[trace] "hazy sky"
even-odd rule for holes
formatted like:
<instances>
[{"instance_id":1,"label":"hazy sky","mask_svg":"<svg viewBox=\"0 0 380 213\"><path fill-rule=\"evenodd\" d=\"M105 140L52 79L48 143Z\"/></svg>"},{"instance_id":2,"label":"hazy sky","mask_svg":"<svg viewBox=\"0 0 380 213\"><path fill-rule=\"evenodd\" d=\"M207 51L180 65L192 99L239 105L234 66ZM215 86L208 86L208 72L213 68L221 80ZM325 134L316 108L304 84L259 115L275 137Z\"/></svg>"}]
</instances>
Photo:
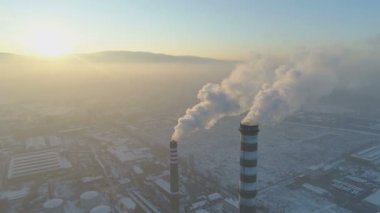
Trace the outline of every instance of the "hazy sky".
<instances>
[{"instance_id":1,"label":"hazy sky","mask_svg":"<svg viewBox=\"0 0 380 213\"><path fill-rule=\"evenodd\" d=\"M370 0L266 0L259 1L253 0L242 1L222 0L140 0L136 1L118 0L67 0L63 1L53 0L30 0L26 1L0 0L0 52L27 53L33 53L32 43L36 43L31 37L41 33L48 34L52 30L64 35L62 39L71 46L71 52L88 52L106 50L127 50L160 52L180 55L184 54L228 58L240 57L251 51L266 49L285 49L289 47L315 46L335 44L351 44L371 38L380 33L380 1Z\"/></svg>"}]
</instances>

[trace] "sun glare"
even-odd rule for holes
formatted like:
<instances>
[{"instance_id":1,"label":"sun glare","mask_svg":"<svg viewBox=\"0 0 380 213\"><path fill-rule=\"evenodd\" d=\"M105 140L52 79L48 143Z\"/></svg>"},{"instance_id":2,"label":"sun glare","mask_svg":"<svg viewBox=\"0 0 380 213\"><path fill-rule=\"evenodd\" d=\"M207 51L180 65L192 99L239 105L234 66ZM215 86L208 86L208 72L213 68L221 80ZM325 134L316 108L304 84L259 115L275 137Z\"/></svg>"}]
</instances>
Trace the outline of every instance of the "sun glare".
<instances>
[{"instance_id":1,"label":"sun glare","mask_svg":"<svg viewBox=\"0 0 380 213\"><path fill-rule=\"evenodd\" d=\"M57 30L49 29L43 29L41 30L37 30L30 34L29 41L29 45L32 52L39 55L44 56L62 56L71 52L72 48L72 44L69 39L67 35L63 32Z\"/></svg>"}]
</instances>

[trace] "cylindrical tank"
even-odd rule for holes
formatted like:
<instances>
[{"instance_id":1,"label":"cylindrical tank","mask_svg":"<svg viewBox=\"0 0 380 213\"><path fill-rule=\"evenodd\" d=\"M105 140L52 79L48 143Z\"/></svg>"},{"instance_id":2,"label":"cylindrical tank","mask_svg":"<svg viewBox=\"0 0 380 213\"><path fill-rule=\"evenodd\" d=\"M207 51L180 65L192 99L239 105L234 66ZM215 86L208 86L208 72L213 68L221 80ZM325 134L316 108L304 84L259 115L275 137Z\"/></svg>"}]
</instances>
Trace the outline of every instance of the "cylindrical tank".
<instances>
[{"instance_id":1,"label":"cylindrical tank","mask_svg":"<svg viewBox=\"0 0 380 213\"><path fill-rule=\"evenodd\" d=\"M111 213L112 211L110 207L105 205L100 205L96 207L95 207L92 209L91 209L90 213Z\"/></svg>"},{"instance_id":2,"label":"cylindrical tank","mask_svg":"<svg viewBox=\"0 0 380 213\"><path fill-rule=\"evenodd\" d=\"M82 193L80 196L80 204L83 209L88 210L89 210L94 207L100 205L100 197L98 192L94 191L89 191Z\"/></svg>"},{"instance_id":3,"label":"cylindrical tank","mask_svg":"<svg viewBox=\"0 0 380 213\"><path fill-rule=\"evenodd\" d=\"M257 187L256 183L257 167L257 148L258 142L257 137L259 130L258 125L253 125L241 124L239 129L241 133L241 145L240 168L241 166L240 175L239 198L239 203L240 213L256 213L256 201Z\"/></svg>"},{"instance_id":4,"label":"cylindrical tank","mask_svg":"<svg viewBox=\"0 0 380 213\"><path fill-rule=\"evenodd\" d=\"M56 199L52 199L48 200L43 204L44 210L45 213L64 213L64 201L62 199L54 198Z\"/></svg>"}]
</instances>

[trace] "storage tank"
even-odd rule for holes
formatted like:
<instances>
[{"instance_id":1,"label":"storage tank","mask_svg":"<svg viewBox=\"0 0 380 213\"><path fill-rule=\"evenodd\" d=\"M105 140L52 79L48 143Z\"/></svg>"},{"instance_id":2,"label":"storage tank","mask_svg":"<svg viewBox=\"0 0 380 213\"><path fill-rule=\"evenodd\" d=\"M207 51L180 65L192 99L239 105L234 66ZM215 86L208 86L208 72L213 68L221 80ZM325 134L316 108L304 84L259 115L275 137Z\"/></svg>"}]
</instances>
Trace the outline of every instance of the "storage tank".
<instances>
[{"instance_id":1,"label":"storage tank","mask_svg":"<svg viewBox=\"0 0 380 213\"><path fill-rule=\"evenodd\" d=\"M95 207L92 209L91 209L90 213L111 213L112 211L110 207L105 205L100 205L96 207Z\"/></svg>"},{"instance_id":2,"label":"storage tank","mask_svg":"<svg viewBox=\"0 0 380 213\"><path fill-rule=\"evenodd\" d=\"M98 192L94 191L89 191L82 193L80 196L80 204L83 209L88 210L89 210L94 207L100 205L100 196Z\"/></svg>"},{"instance_id":3,"label":"storage tank","mask_svg":"<svg viewBox=\"0 0 380 213\"><path fill-rule=\"evenodd\" d=\"M134 211L136 208L136 204L133 200L128 197L122 197L124 198L120 199L120 203L122 207L122 211L123 210L127 212L134 212Z\"/></svg>"},{"instance_id":4,"label":"storage tank","mask_svg":"<svg viewBox=\"0 0 380 213\"><path fill-rule=\"evenodd\" d=\"M43 205L44 211L46 213L64 213L64 201L62 199L54 198L56 199L51 199L46 201Z\"/></svg>"}]
</instances>

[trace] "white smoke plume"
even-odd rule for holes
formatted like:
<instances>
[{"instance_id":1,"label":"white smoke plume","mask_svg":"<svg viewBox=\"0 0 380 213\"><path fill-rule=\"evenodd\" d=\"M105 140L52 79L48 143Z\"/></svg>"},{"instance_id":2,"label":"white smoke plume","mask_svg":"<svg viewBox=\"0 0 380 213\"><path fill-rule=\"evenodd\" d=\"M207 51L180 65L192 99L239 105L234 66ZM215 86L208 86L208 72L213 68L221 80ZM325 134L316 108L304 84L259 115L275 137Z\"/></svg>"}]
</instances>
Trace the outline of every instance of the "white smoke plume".
<instances>
[{"instance_id":1,"label":"white smoke plume","mask_svg":"<svg viewBox=\"0 0 380 213\"><path fill-rule=\"evenodd\" d=\"M245 118L242 121L242 123L249 124L262 124L266 125L276 123L282 120L297 110L306 103L314 101L319 98L328 95L333 91L336 81L336 77L333 72L325 72L322 70L318 71L310 70L301 70L294 68L285 68L281 73L277 73L277 79L272 85L264 85L262 89L257 94L254 99L253 104Z\"/></svg>"},{"instance_id":2,"label":"white smoke plume","mask_svg":"<svg viewBox=\"0 0 380 213\"><path fill-rule=\"evenodd\" d=\"M255 55L246 64L238 66L230 75L219 84L208 83L198 92L199 103L187 110L184 116L179 119L171 139L178 141L197 130L210 128L220 119L226 116L238 115L248 111L248 115L241 122L248 124L272 124L281 121L307 103L315 101L330 94L337 88L346 88L353 86L361 85L363 80L369 80L359 76L370 76L373 71L377 72L380 67L378 54L374 57L366 53L353 51L342 48L335 49L325 49L317 51L299 51L286 59L275 57L271 55L267 56ZM357 73L360 68L360 74Z\"/></svg>"},{"instance_id":3,"label":"white smoke plume","mask_svg":"<svg viewBox=\"0 0 380 213\"><path fill-rule=\"evenodd\" d=\"M172 139L177 141L198 130L211 128L218 120L226 116L232 116L241 114L249 109L256 93L261 87L262 83L270 83L273 78L274 72L268 72L268 70L276 70L280 63L280 59L273 57L264 57L257 54L251 56L251 59L245 64L238 65L228 78L224 79L221 83L217 84L213 83L209 83L202 87L197 96L200 102L191 108L187 109L185 115L178 120L178 123L175 127Z\"/></svg>"}]
</instances>

